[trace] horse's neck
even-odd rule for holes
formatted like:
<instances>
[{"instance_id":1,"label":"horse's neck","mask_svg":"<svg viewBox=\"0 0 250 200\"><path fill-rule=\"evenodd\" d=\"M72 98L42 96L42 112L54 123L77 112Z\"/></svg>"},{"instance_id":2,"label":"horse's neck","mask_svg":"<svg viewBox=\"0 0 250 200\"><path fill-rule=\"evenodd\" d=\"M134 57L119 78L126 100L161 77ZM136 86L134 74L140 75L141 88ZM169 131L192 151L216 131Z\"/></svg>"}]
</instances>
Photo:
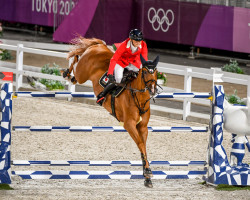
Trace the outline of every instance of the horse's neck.
<instances>
[{"instance_id":1,"label":"horse's neck","mask_svg":"<svg viewBox=\"0 0 250 200\"><path fill-rule=\"evenodd\" d=\"M139 71L139 72L136 79L133 80L131 84L132 88L139 90L141 90L143 88L144 84L141 73L141 71Z\"/></svg>"}]
</instances>

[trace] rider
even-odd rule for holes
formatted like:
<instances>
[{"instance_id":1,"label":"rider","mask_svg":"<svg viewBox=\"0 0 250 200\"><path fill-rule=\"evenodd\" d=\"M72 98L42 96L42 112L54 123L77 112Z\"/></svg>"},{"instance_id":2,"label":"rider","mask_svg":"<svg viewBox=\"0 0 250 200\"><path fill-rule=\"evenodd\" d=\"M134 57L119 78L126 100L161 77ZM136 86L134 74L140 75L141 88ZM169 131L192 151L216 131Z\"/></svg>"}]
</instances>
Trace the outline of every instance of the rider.
<instances>
[{"instance_id":1,"label":"rider","mask_svg":"<svg viewBox=\"0 0 250 200\"><path fill-rule=\"evenodd\" d=\"M143 40L143 35L141 31L137 29L132 29L129 34L129 38L124 41L120 43L116 51L110 61L109 69L107 74L109 79L109 83L108 84L104 89L97 97L97 104L102 105L106 95L116 86L115 82L120 84L123 77L123 72L125 68L131 71L138 72L141 67L140 54L145 58L143 59L148 60L148 52L146 43Z\"/></svg>"}]
</instances>

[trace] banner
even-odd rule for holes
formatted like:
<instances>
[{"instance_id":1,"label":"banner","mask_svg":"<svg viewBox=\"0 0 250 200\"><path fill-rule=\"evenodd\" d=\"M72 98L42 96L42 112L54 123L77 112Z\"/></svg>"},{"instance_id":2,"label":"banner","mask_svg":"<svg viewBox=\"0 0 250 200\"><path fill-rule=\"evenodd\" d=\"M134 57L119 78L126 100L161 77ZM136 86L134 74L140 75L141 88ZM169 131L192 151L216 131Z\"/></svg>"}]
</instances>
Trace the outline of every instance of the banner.
<instances>
[{"instance_id":1,"label":"banner","mask_svg":"<svg viewBox=\"0 0 250 200\"><path fill-rule=\"evenodd\" d=\"M32 24L42 25L49 26L53 26L55 21L59 17L63 18L69 14L72 8L74 8L78 0L1 0L0 11L0 20L5 20L11 22L18 22Z\"/></svg>"},{"instance_id":2,"label":"banner","mask_svg":"<svg viewBox=\"0 0 250 200\"><path fill-rule=\"evenodd\" d=\"M133 0L81 0L66 18L53 35L53 39L56 41L64 42L68 43L72 39L78 35L80 35L89 38L95 37L104 40L107 44L111 44L121 42L128 38L130 30L133 28L139 28L136 23L141 21L141 19L138 15L138 10L137 3Z\"/></svg>"},{"instance_id":3,"label":"banner","mask_svg":"<svg viewBox=\"0 0 250 200\"><path fill-rule=\"evenodd\" d=\"M209 9L206 14L199 28L199 31L196 37L196 39L193 46L197 46L211 48L227 50L232 51L233 49L233 30L234 12L234 8L232 7L218 6L210 5Z\"/></svg>"},{"instance_id":4,"label":"banner","mask_svg":"<svg viewBox=\"0 0 250 200\"><path fill-rule=\"evenodd\" d=\"M143 22L144 22L143 27L143 32L146 39L154 40L158 40L168 42L179 43L179 34L178 36L179 28L179 2L177 1L162 1L146 0L143 6L144 7Z\"/></svg>"},{"instance_id":5,"label":"banner","mask_svg":"<svg viewBox=\"0 0 250 200\"><path fill-rule=\"evenodd\" d=\"M206 4L200 4L187 2L171 1L167 1L163 0L159 1L150 0L146 0L144 4L144 18L143 31L146 39L182 44L193 45L195 41L201 25L209 9L210 5Z\"/></svg>"},{"instance_id":6,"label":"banner","mask_svg":"<svg viewBox=\"0 0 250 200\"><path fill-rule=\"evenodd\" d=\"M86 36L85 35L91 23L97 7L99 0L86 0L82 1L79 1L77 5L71 12L67 18L62 22L53 35L53 40L58 41L62 41L68 43L75 37L78 35ZM85 10L85 12L81 11Z\"/></svg>"},{"instance_id":7,"label":"banner","mask_svg":"<svg viewBox=\"0 0 250 200\"><path fill-rule=\"evenodd\" d=\"M233 30L233 49L231 50L241 52L250 53L250 13L250 9L235 7L234 10Z\"/></svg>"},{"instance_id":8,"label":"banner","mask_svg":"<svg viewBox=\"0 0 250 200\"><path fill-rule=\"evenodd\" d=\"M53 36L54 41L69 43L71 39L79 35L90 38L95 37L103 40L108 44L118 43L124 41L128 36L130 30L134 28L142 29L145 39L193 46L226 50L250 53L250 9L226 6L169 0L73 0L1 0L0 13L0 20L58 27Z\"/></svg>"}]
</instances>

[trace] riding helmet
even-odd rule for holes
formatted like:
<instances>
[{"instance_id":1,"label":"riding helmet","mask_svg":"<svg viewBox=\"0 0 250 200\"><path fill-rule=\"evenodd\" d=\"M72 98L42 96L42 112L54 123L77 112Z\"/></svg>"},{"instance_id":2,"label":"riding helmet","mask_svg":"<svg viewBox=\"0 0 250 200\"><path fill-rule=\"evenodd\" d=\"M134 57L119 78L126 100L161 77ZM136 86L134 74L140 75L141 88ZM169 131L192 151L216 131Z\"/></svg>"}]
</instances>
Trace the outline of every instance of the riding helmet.
<instances>
[{"instance_id":1,"label":"riding helmet","mask_svg":"<svg viewBox=\"0 0 250 200\"><path fill-rule=\"evenodd\" d=\"M143 40L143 36L142 32L138 29L134 29L130 31L129 36L130 39L138 41L142 41Z\"/></svg>"}]
</instances>

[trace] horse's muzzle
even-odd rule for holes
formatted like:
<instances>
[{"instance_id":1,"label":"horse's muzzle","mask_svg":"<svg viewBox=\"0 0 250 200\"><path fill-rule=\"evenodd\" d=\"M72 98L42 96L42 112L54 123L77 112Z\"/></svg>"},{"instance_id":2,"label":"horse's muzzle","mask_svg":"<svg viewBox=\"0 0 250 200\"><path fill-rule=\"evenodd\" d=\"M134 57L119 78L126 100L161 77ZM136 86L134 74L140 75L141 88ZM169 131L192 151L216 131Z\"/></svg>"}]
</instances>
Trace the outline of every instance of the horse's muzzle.
<instances>
[{"instance_id":1,"label":"horse's muzzle","mask_svg":"<svg viewBox=\"0 0 250 200\"><path fill-rule=\"evenodd\" d=\"M151 88L149 90L150 95L155 95L156 94L158 89L157 88L155 85L151 85Z\"/></svg>"}]
</instances>

